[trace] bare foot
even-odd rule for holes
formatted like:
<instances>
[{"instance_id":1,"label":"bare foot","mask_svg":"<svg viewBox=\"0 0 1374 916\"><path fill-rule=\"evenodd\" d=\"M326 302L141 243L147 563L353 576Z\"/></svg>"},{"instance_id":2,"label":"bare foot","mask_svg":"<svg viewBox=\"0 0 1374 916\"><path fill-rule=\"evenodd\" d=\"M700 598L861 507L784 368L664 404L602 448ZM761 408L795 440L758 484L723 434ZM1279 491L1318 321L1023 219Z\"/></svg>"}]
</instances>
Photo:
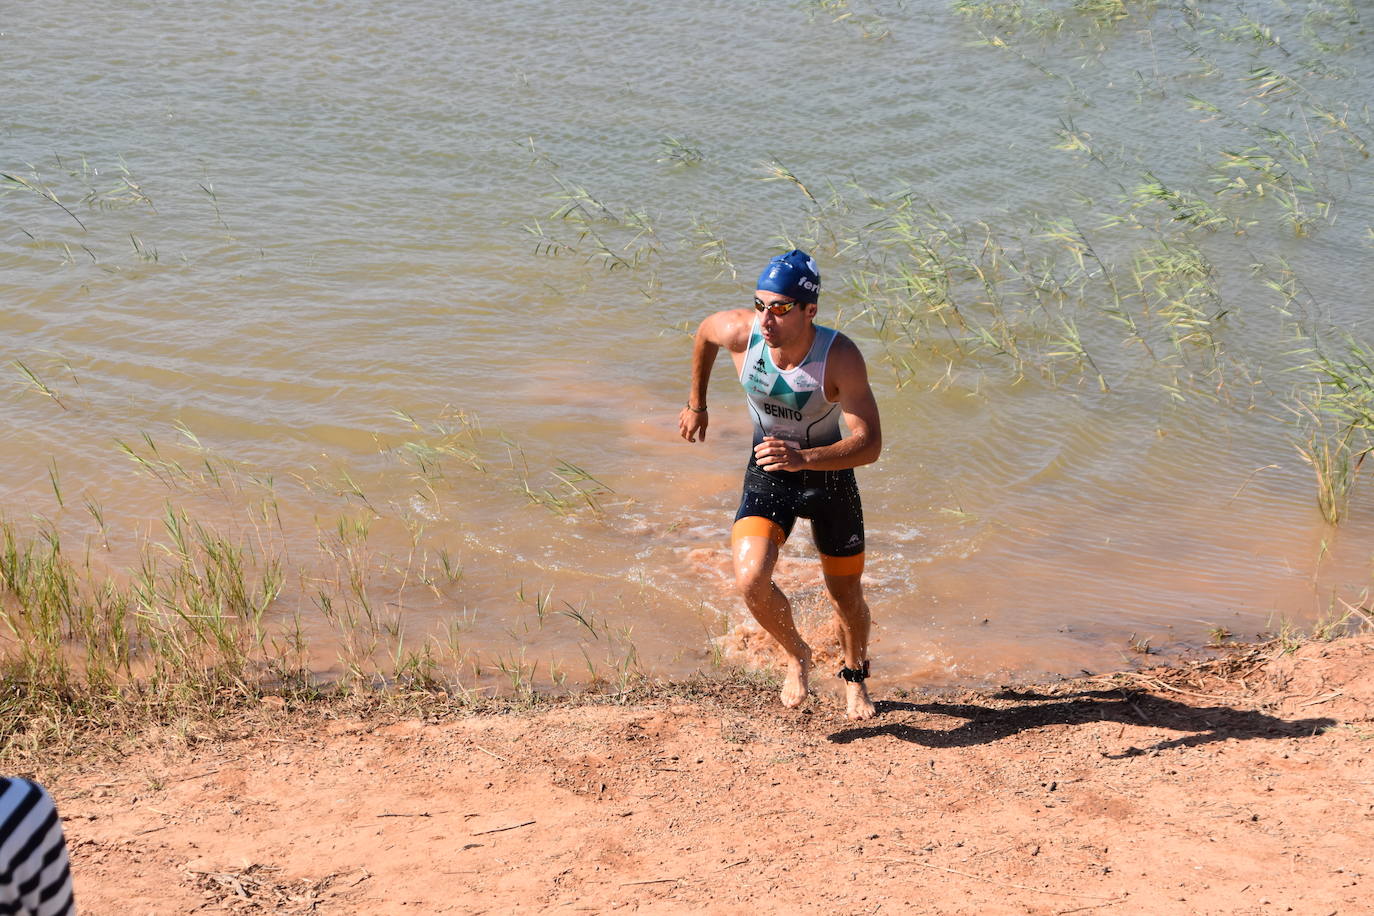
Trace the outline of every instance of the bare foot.
<instances>
[{"instance_id":1,"label":"bare foot","mask_svg":"<svg viewBox=\"0 0 1374 916\"><path fill-rule=\"evenodd\" d=\"M788 671L780 695L782 705L787 708L795 708L801 705L807 698L809 686L808 680L811 663L809 657L788 659Z\"/></svg>"},{"instance_id":2,"label":"bare foot","mask_svg":"<svg viewBox=\"0 0 1374 916\"><path fill-rule=\"evenodd\" d=\"M852 720L860 720L872 718L876 715L876 708L867 693L866 685L862 682L856 683L846 683L847 717Z\"/></svg>"}]
</instances>

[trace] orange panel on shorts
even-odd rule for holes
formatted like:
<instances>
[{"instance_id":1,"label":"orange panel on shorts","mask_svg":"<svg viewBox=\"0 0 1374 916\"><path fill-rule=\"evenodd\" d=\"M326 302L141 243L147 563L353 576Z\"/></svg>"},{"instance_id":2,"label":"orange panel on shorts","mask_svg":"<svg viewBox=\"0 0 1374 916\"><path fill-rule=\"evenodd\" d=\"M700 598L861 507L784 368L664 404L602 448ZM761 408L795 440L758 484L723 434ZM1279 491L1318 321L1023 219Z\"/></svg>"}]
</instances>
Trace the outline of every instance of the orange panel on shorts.
<instances>
[{"instance_id":1,"label":"orange panel on shorts","mask_svg":"<svg viewBox=\"0 0 1374 916\"><path fill-rule=\"evenodd\" d=\"M853 556L835 557L822 554L821 559L822 568L824 572L833 575L841 575L845 576L861 574L863 570L865 554L861 552Z\"/></svg>"},{"instance_id":2,"label":"orange panel on shorts","mask_svg":"<svg viewBox=\"0 0 1374 916\"><path fill-rule=\"evenodd\" d=\"M786 536L781 526L767 518L756 516L747 516L736 521L732 527L731 535L733 543L744 537L756 536L769 538L776 544L781 545L785 542Z\"/></svg>"}]
</instances>

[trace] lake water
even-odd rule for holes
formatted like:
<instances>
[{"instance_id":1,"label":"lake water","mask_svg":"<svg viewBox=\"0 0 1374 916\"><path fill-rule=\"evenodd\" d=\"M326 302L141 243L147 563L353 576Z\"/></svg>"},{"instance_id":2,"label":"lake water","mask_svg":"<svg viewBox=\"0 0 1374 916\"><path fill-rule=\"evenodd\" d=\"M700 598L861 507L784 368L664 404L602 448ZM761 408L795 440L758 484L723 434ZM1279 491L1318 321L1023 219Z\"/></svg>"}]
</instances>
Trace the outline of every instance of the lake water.
<instances>
[{"instance_id":1,"label":"lake water","mask_svg":"<svg viewBox=\"0 0 1374 916\"><path fill-rule=\"evenodd\" d=\"M1359 4L1273 2L1079 4L461 2L123 4L117 12L59 0L11 0L0 36L6 88L0 110L0 330L4 359L0 510L22 526L51 525L114 570L160 539L167 503L284 561L289 575L272 614L302 621L320 670L335 668L337 635L312 597L350 561L368 569L366 590L405 645L444 644L477 684L513 658L572 673L624 664L629 645L648 671L677 676L709 663L713 646L748 659L759 648L729 587L728 529L749 441L741 394L723 358L714 373L709 441L689 446L675 432L686 390L691 327L712 310L746 305L760 266L793 244L813 250L823 269L821 321L837 323L864 348L882 413L886 450L860 477L867 518L875 668L888 684L949 684L1113 668L1206 642L1221 628L1243 637L1358 605L1374 569L1374 501L1358 489L1340 526L1325 523L1298 447L1315 424L1313 350L1342 354L1341 330L1368 337L1374 238L1369 10ZM800 525L779 574L807 628L823 641L824 601L808 536Z\"/></svg>"}]
</instances>

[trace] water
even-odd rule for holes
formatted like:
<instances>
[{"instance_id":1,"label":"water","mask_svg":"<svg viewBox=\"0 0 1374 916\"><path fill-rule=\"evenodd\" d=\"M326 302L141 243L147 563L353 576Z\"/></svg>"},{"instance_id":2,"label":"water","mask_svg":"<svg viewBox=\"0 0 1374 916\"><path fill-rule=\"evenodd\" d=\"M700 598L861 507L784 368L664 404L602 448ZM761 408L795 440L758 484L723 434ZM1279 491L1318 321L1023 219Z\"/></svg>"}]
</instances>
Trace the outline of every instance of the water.
<instances>
[{"instance_id":1,"label":"water","mask_svg":"<svg viewBox=\"0 0 1374 916\"><path fill-rule=\"evenodd\" d=\"M335 571L315 547L343 516L368 519L372 588L411 642L458 639L471 658L558 659L573 674L632 645L652 671L680 675L706 662L712 646L749 647L728 582L727 529L748 444L744 412L724 359L714 372L710 440L690 447L674 431L687 386L688 329L712 310L745 304L759 266L794 242L816 250L825 281L821 321L838 320L866 351L886 433L882 461L863 471L877 667L895 683L957 683L1129 665L1132 642L1170 650L1204 643L1218 626L1246 637L1283 621L1309 622L1364 590L1374 553L1367 493L1338 530L1321 521L1311 473L1296 455L1302 335L1370 328L1363 295L1373 261L1369 113L1371 59L1359 14L1331 4L1244 3L1218 20L1161 5L1100 26L1073 14L1053 37L938 6L871 3L840 22L816 4L416 3L393 4L132 4L113 14L70 3L12 3L0 43L6 78L0 167L63 204L16 185L0 201L0 286L5 363L23 362L61 401L42 395L11 365L5 387L0 506L11 518L45 517L117 568L151 537L169 499L207 522L284 550L295 573L274 612L301 616L327 669L334 646L310 594ZM1110 390L1046 340L1052 310L1022 297L1006 313L1040 355L1026 365L941 340L927 320L915 345L869 323L851 281L893 255L875 240L846 245L881 214L867 206L910 190L942 209L944 225L989 232L1023 266L1052 248L1034 229L1048 219L1075 219L1123 276L1151 238L1196 246L1212 267L1213 348L1186 345L1153 361L1092 303L1076 322ZM1219 151L1255 146L1258 127L1296 136L1322 186L1302 198L1334 205L1299 238L1270 200L1215 195ZM1131 193L1146 169L1166 186L1193 189L1242 224L1193 230ZM149 457L156 447L202 477L201 461L232 462L239 485L164 483L138 470L116 443ZM779 574L813 632L826 614L803 527ZM441 478L419 471L404 443L439 442L459 411L482 429L465 439L483 470L448 455ZM599 515L553 475L567 461L604 483ZM1286 307L1253 266L1290 266L1305 292ZM1300 87L1257 99L1259 65L1293 75ZM1097 160L1059 148L1066 130L1087 136ZM440 551L464 567L457 582L433 578ZM572 500L557 512L526 497L525 486ZM774 161L793 172L817 202L769 172ZM85 501L98 505L110 531L100 537ZM1103 215L1136 216L1137 226L1106 227ZM611 270L591 230L623 261ZM248 514L272 495L272 520ZM568 248L549 252L534 227ZM551 593L542 619L531 596ZM1188 97L1220 106L1212 118Z\"/></svg>"}]
</instances>

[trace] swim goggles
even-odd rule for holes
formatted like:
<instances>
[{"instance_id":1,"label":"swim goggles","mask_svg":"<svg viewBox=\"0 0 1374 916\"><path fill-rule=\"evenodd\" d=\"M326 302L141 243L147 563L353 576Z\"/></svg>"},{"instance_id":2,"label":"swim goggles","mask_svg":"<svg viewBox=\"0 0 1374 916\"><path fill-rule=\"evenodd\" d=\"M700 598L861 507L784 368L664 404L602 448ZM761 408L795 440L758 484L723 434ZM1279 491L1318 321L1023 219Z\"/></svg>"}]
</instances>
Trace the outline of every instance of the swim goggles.
<instances>
[{"instance_id":1,"label":"swim goggles","mask_svg":"<svg viewBox=\"0 0 1374 916\"><path fill-rule=\"evenodd\" d=\"M798 301L780 301L769 304L764 303L761 299L756 296L753 299L755 310L761 313L767 311L773 315L780 317L785 315L800 304Z\"/></svg>"}]
</instances>

